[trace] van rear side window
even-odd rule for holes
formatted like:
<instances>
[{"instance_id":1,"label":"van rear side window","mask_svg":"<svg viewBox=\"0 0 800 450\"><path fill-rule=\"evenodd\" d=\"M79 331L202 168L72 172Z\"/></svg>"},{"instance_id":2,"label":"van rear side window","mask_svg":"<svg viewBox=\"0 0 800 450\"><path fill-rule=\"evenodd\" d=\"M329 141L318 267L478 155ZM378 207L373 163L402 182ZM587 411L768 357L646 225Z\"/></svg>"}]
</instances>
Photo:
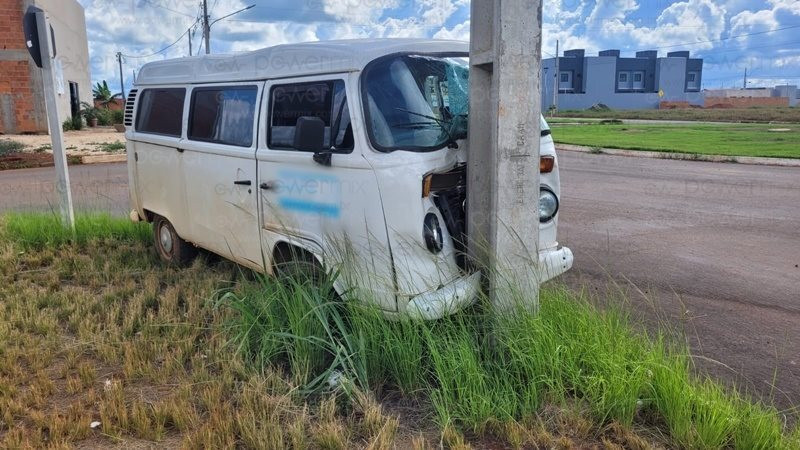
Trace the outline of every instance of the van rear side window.
<instances>
[{"instance_id":1,"label":"van rear side window","mask_svg":"<svg viewBox=\"0 0 800 450\"><path fill-rule=\"evenodd\" d=\"M137 132L157 134L176 137L180 137L182 133L182 124L185 94L185 88L156 88L152 89L145 89L139 96L135 128Z\"/></svg>"},{"instance_id":2,"label":"van rear side window","mask_svg":"<svg viewBox=\"0 0 800 450\"><path fill-rule=\"evenodd\" d=\"M257 86L232 86L228 87L198 88L193 90L189 121L188 138L192 140L203 141L246 147L251 147L253 140L253 135L257 90Z\"/></svg>"}]
</instances>

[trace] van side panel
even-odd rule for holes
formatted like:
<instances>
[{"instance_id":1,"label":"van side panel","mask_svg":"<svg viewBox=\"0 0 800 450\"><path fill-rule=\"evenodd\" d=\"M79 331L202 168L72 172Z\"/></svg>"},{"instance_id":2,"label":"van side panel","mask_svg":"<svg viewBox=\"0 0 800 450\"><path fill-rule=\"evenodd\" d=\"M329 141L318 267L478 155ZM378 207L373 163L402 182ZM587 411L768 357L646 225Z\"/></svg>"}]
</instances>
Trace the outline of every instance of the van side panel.
<instances>
[{"instance_id":1,"label":"van side panel","mask_svg":"<svg viewBox=\"0 0 800 450\"><path fill-rule=\"evenodd\" d=\"M170 221L179 235L183 237L188 235L190 228L187 220L187 212L185 191L181 174L183 170L181 156L177 149L178 142L163 142L156 144L151 140L147 141L134 141L135 151L138 159L135 163L136 180L141 208L164 217Z\"/></svg>"},{"instance_id":2,"label":"van side panel","mask_svg":"<svg viewBox=\"0 0 800 450\"><path fill-rule=\"evenodd\" d=\"M146 211L160 215L168 219L181 237L187 237L190 230L187 212L186 196L182 173L184 169L181 150L185 132L185 125L181 128L181 135L176 137L137 131L135 123L125 132L129 142L128 153L129 172L133 177L130 182L136 186L130 190L132 199L136 196L137 208L143 218ZM141 110L142 93L147 89L141 89L137 100L135 118L138 121ZM185 96L182 123L185 124L188 107L188 96Z\"/></svg>"}]
</instances>

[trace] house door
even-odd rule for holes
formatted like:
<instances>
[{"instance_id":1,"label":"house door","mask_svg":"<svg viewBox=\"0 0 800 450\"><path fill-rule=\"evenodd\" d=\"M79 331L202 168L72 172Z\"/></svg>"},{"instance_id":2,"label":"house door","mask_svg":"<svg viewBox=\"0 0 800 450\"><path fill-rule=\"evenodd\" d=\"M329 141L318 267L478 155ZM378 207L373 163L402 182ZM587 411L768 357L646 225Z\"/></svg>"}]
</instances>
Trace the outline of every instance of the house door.
<instances>
[{"instance_id":1,"label":"house door","mask_svg":"<svg viewBox=\"0 0 800 450\"><path fill-rule=\"evenodd\" d=\"M70 104L71 116L74 117L78 116L80 109L80 103L79 88L78 83L69 81L70 99Z\"/></svg>"}]
</instances>

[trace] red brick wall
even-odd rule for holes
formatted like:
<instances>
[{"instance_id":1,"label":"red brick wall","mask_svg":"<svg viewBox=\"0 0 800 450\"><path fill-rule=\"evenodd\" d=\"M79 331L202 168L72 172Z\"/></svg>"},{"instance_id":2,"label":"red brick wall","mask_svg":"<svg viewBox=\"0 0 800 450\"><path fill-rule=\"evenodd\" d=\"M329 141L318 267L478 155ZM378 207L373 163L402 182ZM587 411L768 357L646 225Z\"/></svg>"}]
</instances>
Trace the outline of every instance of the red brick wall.
<instances>
[{"instance_id":1,"label":"red brick wall","mask_svg":"<svg viewBox=\"0 0 800 450\"><path fill-rule=\"evenodd\" d=\"M32 64L27 57L22 60L0 60L0 115L6 114L7 110L3 110L3 103L12 105L13 119L0 117L0 133L16 133L47 132L46 121L42 130L42 120L36 117L34 92L32 87L31 68ZM23 0L0 0L0 50L22 50L27 55L22 25L23 9ZM7 130L3 129L6 123L13 123L17 129Z\"/></svg>"},{"instance_id":2,"label":"red brick wall","mask_svg":"<svg viewBox=\"0 0 800 450\"><path fill-rule=\"evenodd\" d=\"M687 101L660 101L659 105L659 109L687 109L691 107L690 103Z\"/></svg>"},{"instance_id":3,"label":"red brick wall","mask_svg":"<svg viewBox=\"0 0 800 450\"><path fill-rule=\"evenodd\" d=\"M704 106L707 108L743 108L759 106L774 107L789 107L789 101L788 97L706 97L704 100Z\"/></svg>"}]
</instances>

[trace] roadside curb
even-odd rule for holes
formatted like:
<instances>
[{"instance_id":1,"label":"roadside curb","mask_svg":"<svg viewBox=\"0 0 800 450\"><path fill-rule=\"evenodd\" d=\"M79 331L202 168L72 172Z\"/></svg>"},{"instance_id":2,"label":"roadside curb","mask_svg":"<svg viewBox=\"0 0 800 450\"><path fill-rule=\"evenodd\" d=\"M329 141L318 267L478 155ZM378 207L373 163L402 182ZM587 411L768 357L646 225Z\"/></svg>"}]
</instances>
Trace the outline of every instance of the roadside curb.
<instances>
[{"instance_id":1,"label":"roadside curb","mask_svg":"<svg viewBox=\"0 0 800 450\"><path fill-rule=\"evenodd\" d=\"M123 154L97 155L87 155L81 156L81 160L82 164L91 164L112 163L127 162L127 155L123 153Z\"/></svg>"},{"instance_id":2,"label":"roadside curb","mask_svg":"<svg viewBox=\"0 0 800 450\"><path fill-rule=\"evenodd\" d=\"M592 147L569 144L556 144L556 150L586 153L599 153L616 156L634 157L660 159L668 159L711 162L734 163L788 167L800 167L800 159L758 157L740 156L708 155L666 152L632 150Z\"/></svg>"}]
</instances>

